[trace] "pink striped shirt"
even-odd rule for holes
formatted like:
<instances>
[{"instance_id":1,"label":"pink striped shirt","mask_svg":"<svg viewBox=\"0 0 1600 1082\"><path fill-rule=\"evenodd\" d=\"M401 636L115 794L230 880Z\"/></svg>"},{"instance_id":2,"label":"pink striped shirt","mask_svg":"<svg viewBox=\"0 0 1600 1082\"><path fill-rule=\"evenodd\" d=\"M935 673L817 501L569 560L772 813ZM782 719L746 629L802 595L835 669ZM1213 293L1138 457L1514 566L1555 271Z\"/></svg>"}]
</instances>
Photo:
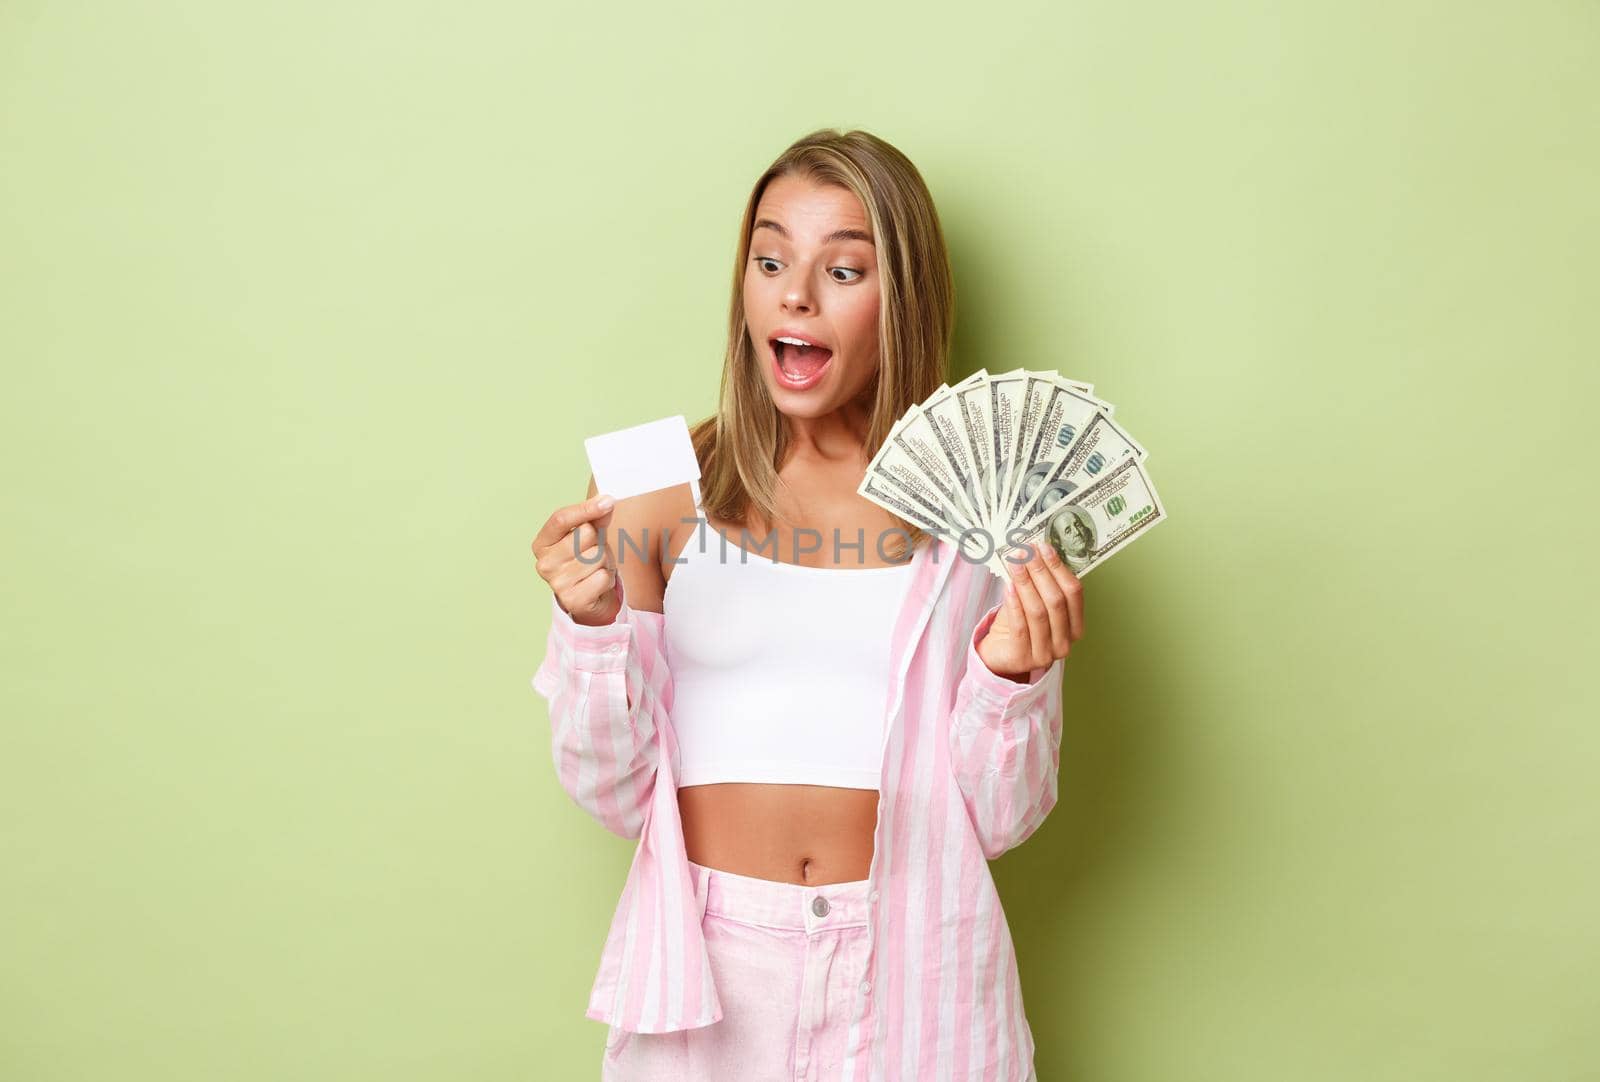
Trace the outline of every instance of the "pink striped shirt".
<instances>
[{"instance_id":1,"label":"pink striped shirt","mask_svg":"<svg viewBox=\"0 0 1600 1082\"><path fill-rule=\"evenodd\" d=\"M1022 1082L1031 1076L1034 1042L1023 1008L1015 951L987 862L1029 838L1056 803L1061 727L1061 659L1019 684L991 672L974 649L1001 606L1004 584L981 564L961 558L953 544L931 536L913 555L912 581L892 631L888 713L870 879L870 969L851 1007L844 1082L937 1079ZM623 606L616 620L600 628L577 624L553 600L547 653L531 683L549 702L553 755L560 783L576 803L616 835L639 840L607 937L585 1015L625 1030L652 1033L706 1026L724 1016L710 972L676 799L677 743L671 720L673 690L663 647L664 614Z\"/></svg>"}]
</instances>

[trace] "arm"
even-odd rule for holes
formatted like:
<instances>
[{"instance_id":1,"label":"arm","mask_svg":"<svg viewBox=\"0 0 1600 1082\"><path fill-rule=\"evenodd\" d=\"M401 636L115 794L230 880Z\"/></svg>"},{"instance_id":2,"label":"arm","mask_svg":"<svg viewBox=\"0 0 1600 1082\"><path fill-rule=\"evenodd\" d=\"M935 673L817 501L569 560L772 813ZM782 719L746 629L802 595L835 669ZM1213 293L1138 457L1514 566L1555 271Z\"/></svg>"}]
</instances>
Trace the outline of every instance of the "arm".
<instances>
[{"instance_id":1,"label":"arm","mask_svg":"<svg viewBox=\"0 0 1600 1082\"><path fill-rule=\"evenodd\" d=\"M997 601L981 618L966 642L964 671L956 690L948 738L952 768L985 856L992 860L1024 841L1037 829L1056 802L1062 723L1061 687L1063 659L1057 658L1049 667L1032 669L1024 683L993 673L975 650L1002 607ZM1003 595L1004 584L997 579L989 585L993 595Z\"/></svg>"},{"instance_id":2,"label":"arm","mask_svg":"<svg viewBox=\"0 0 1600 1082\"><path fill-rule=\"evenodd\" d=\"M655 783L659 751L656 711L670 709L672 688L662 643L663 614L629 607L624 592L620 609L612 623L595 627L577 623L552 597L552 616L546 654L530 684L548 701L552 733L552 753L559 781L573 800L607 829L624 838L639 838Z\"/></svg>"}]
</instances>

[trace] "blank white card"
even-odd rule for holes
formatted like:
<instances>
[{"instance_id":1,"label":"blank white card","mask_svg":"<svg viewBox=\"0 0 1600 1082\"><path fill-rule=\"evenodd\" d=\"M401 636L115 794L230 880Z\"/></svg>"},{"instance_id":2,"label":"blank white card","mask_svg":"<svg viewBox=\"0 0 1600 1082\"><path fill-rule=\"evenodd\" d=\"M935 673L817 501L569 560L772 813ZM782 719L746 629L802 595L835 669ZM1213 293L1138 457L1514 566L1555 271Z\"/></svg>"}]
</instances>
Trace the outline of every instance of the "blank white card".
<instances>
[{"instance_id":1,"label":"blank white card","mask_svg":"<svg viewBox=\"0 0 1600 1082\"><path fill-rule=\"evenodd\" d=\"M598 494L608 494L619 500L679 484L690 483L698 501L698 480L701 474L684 415L674 416L587 438L584 443Z\"/></svg>"}]
</instances>

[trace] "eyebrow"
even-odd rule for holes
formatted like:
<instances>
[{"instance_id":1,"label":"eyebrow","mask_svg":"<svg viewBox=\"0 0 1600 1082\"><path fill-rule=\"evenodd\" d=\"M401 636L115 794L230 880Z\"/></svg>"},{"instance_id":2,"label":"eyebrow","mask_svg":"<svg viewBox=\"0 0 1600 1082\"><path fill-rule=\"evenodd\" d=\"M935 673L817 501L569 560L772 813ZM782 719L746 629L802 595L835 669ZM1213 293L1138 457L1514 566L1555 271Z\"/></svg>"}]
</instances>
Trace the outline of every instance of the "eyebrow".
<instances>
[{"instance_id":1,"label":"eyebrow","mask_svg":"<svg viewBox=\"0 0 1600 1082\"><path fill-rule=\"evenodd\" d=\"M822 239L824 244L842 240L859 240L870 244L874 243L872 235L868 232L853 228L846 228L832 232ZM766 227L775 231L781 236L787 239L791 236L782 225L769 219L763 218L757 220L752 228L752 233L757 229Z\"/></svg>"}]
</instances>

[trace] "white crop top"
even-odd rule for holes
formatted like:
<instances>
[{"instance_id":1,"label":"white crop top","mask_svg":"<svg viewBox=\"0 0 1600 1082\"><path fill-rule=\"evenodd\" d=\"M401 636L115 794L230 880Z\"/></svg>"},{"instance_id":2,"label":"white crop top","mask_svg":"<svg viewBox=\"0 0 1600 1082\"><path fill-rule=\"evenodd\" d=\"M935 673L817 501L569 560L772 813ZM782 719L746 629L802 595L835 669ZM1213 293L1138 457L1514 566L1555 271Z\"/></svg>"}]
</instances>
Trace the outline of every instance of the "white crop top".
<instances>
[{"instance_id":1,"label":"white crop top","mask_svg":"<svg viewBox=\"0 0 1600 1082\"><path fill-rule=\"evenodd\" d=\"M675 691L671 716L680 746L679 786L721 782L801 783L877 790L880 782L888 694L890 634L910 582L912 566L819 569L776 560L770 551L748 552L703 519L671 568L663 601L665 652Z\"/></svg>"}]
</instances>

